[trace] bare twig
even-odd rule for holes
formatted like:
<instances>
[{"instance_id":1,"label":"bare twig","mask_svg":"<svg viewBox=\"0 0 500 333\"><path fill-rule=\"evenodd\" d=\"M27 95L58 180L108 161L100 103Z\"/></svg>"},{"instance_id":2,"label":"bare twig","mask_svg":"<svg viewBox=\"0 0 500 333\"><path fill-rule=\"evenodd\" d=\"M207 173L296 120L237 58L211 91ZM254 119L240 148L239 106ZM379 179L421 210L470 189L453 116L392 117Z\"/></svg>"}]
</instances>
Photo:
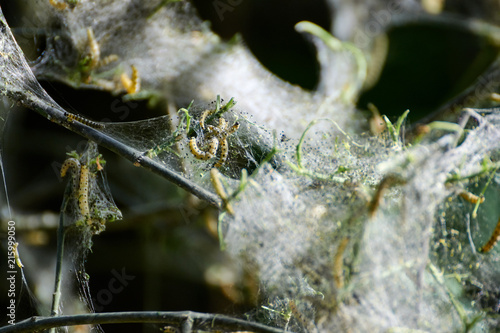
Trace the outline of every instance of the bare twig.
<instances>
[{"instance_id":1,"label":"bare twig","mask_svg":"<svg viewBox=\"0 0 500 333\"><path fill-rule=\"evenodd\" d=\"M258 333L283 333L283 329L271 327L262 324L251 322L222 315L200 313L188 311L178 312L153 312L118 312L85 314L68 316L50 317L32 317L13 325L5 326L0 328L0 333L14 332L16 333L40 331L55 327L70 326L90 324L94 325L99 324L128 323L153 323L186 327L186 323L192 323L192 329L198 329L218 331L223 330L246 330Z\"/></svg>"}]
</instances>

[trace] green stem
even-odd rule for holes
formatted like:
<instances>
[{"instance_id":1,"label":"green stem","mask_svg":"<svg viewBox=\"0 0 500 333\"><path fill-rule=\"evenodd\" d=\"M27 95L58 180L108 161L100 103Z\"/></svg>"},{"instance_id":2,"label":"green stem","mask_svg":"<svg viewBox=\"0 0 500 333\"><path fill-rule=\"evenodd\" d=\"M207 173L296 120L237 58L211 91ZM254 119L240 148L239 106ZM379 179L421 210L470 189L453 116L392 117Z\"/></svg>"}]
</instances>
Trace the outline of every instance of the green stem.
<instances>
[{"instance_id":1,"label":"green stem","mask_svg":"<svg viewBox=\"0 0 500 333\"><path fill-rule=\"evenodd\" d=\"M219 241L220 250L223 251L225 250L226 246L226 244L224 240L223 229L222 230L223 226L222 224L225 214L226 216L226 212L221 212L219 215L218 219L217 230Z\"/></svg>"},{"instance_id":2,"label":"green stem","mask_svg":"<svg viewBox=\"0 0 500 333\"><path fill-rule=\"evenodd\" d=\"M351 142L357 146L362 146L350 139L349 135L342 130L335 121L327 118L319 118L321 119L316 119L310 122L302 134L296 148L296 152L297 166L287 160L286 162L296 173L314 178L321 180L334 181L334 182L343 183L346 179L343 177L332 176L314 172L308 170L303 166L302 161L302 146L304 142L307 133L317 122L322 121L326 121L330 122L335 125L342 134L348 138Z\"/></svg>"},{"instance_id":3,"label":"green stem","mask_svg":"<svg viewBox=\"0 0 500 333\"><path fill-rule=\"evenodd\" d=\"M357 47L353 43L342 41L334 37L328 32L319 26L309 21L302 21L297 23L295 27L298 32L305 32L315 36L322 40L324 44L334 51L339 51L346 50L352 54L357 64L357 73L358 87L360 88L364 83L366 79L368 70L368 66L366 58L362 50ZM354 90L353 96L349 96L350 100L354 98Z\"/></svg>"},{"instance_id":4,"label":"green stem","mask_svg":"<svg viewBox=\"0 0 500 333\"><path fill-rule=\"evenodd\" d=\"M486 173L491 172L489 171L495 170L495 171L500 168L500 162L496 162L494 163L490 163L489 165L483 166L480 171L476 172L473 173L468 175L462 176L455 174L447 178L445 182L446 183L460 182L477 177L481 176ZM493 175L495 174L494 172Z\"/></svg>"},{"instance_id":5,"label":"green stem","mask_svg":"<svg viewBox=\"0 0 500 333\"><path fill-rule=\"evenodd\" d=\"M497 167L493 169L489 178L483 189L480 194L480 197L484 197L484 195L487 189L494 177L499 167L497 165ZM472 213L472 218L476 218L477 217L477 213L480 203L481 205L481 200L477 200L474 209Z\"/></svg>"},{"instance_id":6,"label":"green stem","mask_svg":"<svg viewBox=\"0 0 500 333\"><path fill-rule=\"evenodd\" d=\"M69 185L65 192L62 205L61 206L59 224L57 232L57 246L56 263L56 267L54 289L52 305L51 310L51 316L58 316L59 312L61 293L62 273L62 269L64 253L65 232L64 219L64 215L67 207L68 199L72 194ZM50 333L55 333L55 328L51 328Z\"/></svg>"},{"instance_id":7,"label":"green stem","mask_svg":"<svg viewBox=\"0 0 500 333\"><path fill-rule=\"evenodd\" d=\"M456 132L460 137L463 133L463 129L464 130L461 126L455 123L443 121L433 121L428 125L432 130L436 129L437 130L443 130L452 132Z\"/></svg>"},{"instance_id":8,"label":"green stem","mask_svg":"<svg viewBox=\"0 0 500 333\"><path fill-rule=\"evenodd\" d=\"M468 323L468 318L466 313L463 307L455 297L455 295L446 287L444 279L442 273L438 270L439 269L430 262L428 265L429 270L434 278L445 290L451 302L460 318L466 330Z\"/></svg>"},{"instance_id":9,"label":"green stem","mask_svg":"<svg viewBox=\"0 0 500 333\"><path fill-rule=\"evenodd\" d=\"M53 297L51 312L51 316L56 316L59 314L59 310L61 293L62 271L62 266L64 251L64 247L65 233L61 223L58 229L57 244L57 259L56 266L55 283ZM50 333L55 333L55 328L50 329ZM61 211L61 222L62 218L63 213Z\"/></svg>"}]
</instances>

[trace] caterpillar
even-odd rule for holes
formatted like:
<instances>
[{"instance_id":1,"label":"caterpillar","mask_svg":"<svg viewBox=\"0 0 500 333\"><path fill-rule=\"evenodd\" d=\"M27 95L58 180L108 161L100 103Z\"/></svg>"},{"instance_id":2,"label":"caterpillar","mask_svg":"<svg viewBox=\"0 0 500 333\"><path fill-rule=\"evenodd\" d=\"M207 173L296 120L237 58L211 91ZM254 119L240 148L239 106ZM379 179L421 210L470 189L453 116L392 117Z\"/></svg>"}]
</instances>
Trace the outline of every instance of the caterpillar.
<instances>
[{"instance_id":1,"label":"caterpillar","mask_svg":"<svg viewBox=\"0 0 500 333\"><path fill-rule=\"evenodd\" d=\"M132 89L133 93L135 93L139 92L140 88L141 81L140 80L139 73L137 69L134 65L131 65L132 72L131 79L131 80L133 84Z\"/></svg>"},{"instance_id":2,"label":"caterpillar","mask_svg":"<svg viewBox=\"0 0 500 333\"><path fill-rule=\"evenodd\" d=\"M98 67L100 59L100 48L98 43L96 39L95 38L94 33L92 28L87 28L87 32L88 44L90 49L89 56L90 61L89 66L92 69Z\"/></svg>"},{"instance_id":3,"label":"caterpillar","mask_svg":"<svg viewBox=\"0 0 500 333\"><path fill-rule=\"evenodd\" d=\"M216 192L222 200L223 202L224 208L229 214L234 215L234 211L232 207L229 202L229 198L226 191L225 190L221 180L219 171L215 168L212 168L210 172L212 184Z\"/></svg>"},{"instance_id":4,"label":"caterpillar","mask_svg":"<svg viewBox=\"0 0 500 333\"><path fill-rule=\"evenodd\" d=\"M70 122L77 121L79 122L95 129L101 129L104 127L103 125L96 122L90 120L79 115L73 114L74 113L65 112L65 115L68 121Z\"/></svg>"},{"instance_id":5,"label":"caterpillar","mask_svg":"<svg viewBox=\"0 0 500 333\"><path fill-rule=\"evenodd\" d=\"M195 157L196 158L202 160L207 160L215 156L216 153L218 148L219 142L214 136L209 142L207 150L203 150L198 147L195 136L194 138L193 136L189 141L189 145L191 152Z\"/></svg>"},{"instance_id":6,"label":"caterpillar","mask_svg":"<svg viewBox=\"0 0 500 333\"><path fill-rule=\"evenodd\" d=\"M377 211L379 206L383 199L384 194L387 189L395 185L404 184L404 180L399 179L396 175L388 175L382 179L371 201L369 202L368 211L370 218L374 217Z\"/></svg>"},{"instance_id":7,"label":"caterpillar","mask_svg":"<svg viewBox=\"0 0 500 333\"><path fill-rule=\"evenodd\" d=\"M207 130L209 134L209 136L219 136L221 135L221 131L224 130L224 129L219 126L219 127L214 126L210 125L207 125ZM219 120L219 125L221 123Z\"/></svg>"},{"instance_id":8,"label":"caterpillar","mask_svg":"<svg viewBox=\"0 0 500 333\"><path fill-rule=\"evenodd\" d=\"M221 151L219 159L215 165L213 165L217 168L221 167L225 162L227 160L228 154L228 145L227 136L231 135L232 133L236 132L239 127L239 123L237 122L225 133L221 134L219 140L221 148ZM223 127L227 127L227 123L224 121L225 126ZM222 119L223 121L223 118L219 118Z\"/></svg>"},{"instance_id":9,"label":"caterpillar","mask_svg":"<svg viewBox=\"0 0 500 333\"><path fill-rule=\"evenodd\" d=\"M63 179L65 177L69 168L74 168L75 172L73 177L72 192L74 194L78 194L78 203L81 215L86 219L90 216L89 200L88 197L89 193L89 189L90 171L88 165L83 165L75 158L67 158L64 162L61 168L60 174Z\"/></svg>"},{"instance_id":10,"label":"caterpillar","mask_svg":"<svg viewBox=\"0 0 500 333\"><path fill-rule=\"evenodd\" d=\"M466 191L463 191L459 193L460 197L469 202L469 203L476 204L477 202L482 203L485 201L485 198L481 196L478 196L470 192Z\"/></svg>"},{"instance_id":11,"label":"caterpillar","mask_svg":"<svg viewBox=\"0 0 500 333\"><path fill-rule=\"evenodd\" d=\"M211 109L206 109L202 114L200 118L200 125L202 129L205 129L205 121L208 116L213 114L217 111L215 109L209 110ZM221 117L220 119L222 119Z\"/></svg>"},{"instance_id":12,"label":"caterpillar","mask_svg":"<svg viewBox=\"0 0 500 333\"><path fill-rule=\"evenodd\" d=\"M214 166L215 168L219 168L220 167L224 164L227 159L228 153L228 143L226 138L223 138L221 141L221 151L220 156L218 160Z\"/></svg>"},{"instance_id":13,"label":"caterpillar","mask_svg":"<svg viewBox=\"0 0 500 333\"><path fill-rule=\"evenodd\" d=\"M490 251L500 240L500 217L498 221L498 222L490 238L486 244L478 250L480 251L478 252L486 253Z\"/></svg>"},{"instance_id":14,"label":"caterpillar","mask_svg":"<svg viewBox=\"0 0 500 333\"><path fill-rule=\"evenodd\" d=\"M74 170L72 185L72 193L77 193L78 185L77 181L77 177L80 173L81 167L80 163L77 159L73 158L69 158L64 161L64 162L61 168L60 175L63 179L66 175L68 170L72 167Z\"/></svg>"},{"instance_id":15,"label":"caterpillar","mask_svg":"<svg viewBox=\"0 0 500 333\"><path fill-rule=\"evenodd\" d=\"M239 122L235 122L235 123L227 132L225 136L228 136L234 133L238 130L240 126Z\"/></svg>"},{"instance_id":16,"label":"caterpillar","mask_svg":"<svg viewBox=\"0 0 500 333\"><path fill-rule=\"evenodd\" d=\"M90 216L90 212L88 199L89 187L89 179L90 175L89 173L89 169L87 165L81 165L80 178L78 194L78 199L80 211L82 215L83 215L85 219Z\"/></svg>"},{"instance_id":17,"label":"caterpillar","mask_svg":"<svg viewBox=\"0 0 500 333\"><path fill-rule=\"evenodd\" d=\"M109 64L109 63L117 61L120 58L116 55L114 54L110 54L112 55L107 56L103 59L99 60L97 67L103 67Z\"/></svg>"},{"instance_id":18,"label":"caterpillar","mask_svg":"<svg viewBox=\"0 0 500 333\"><path fill-rule=\"evenodd\" d=\"M495 102L500 102L500 94L496 93L493 92L492 94L491 92L490 99Z\"/></svg>"},{"instance_id":19,"label":"caterpillar","mask_svg":"<svg viewBox=\"0 0 500 333\"><path fill-rule=\"evenodd\" d=\"M205 126L208 132L207 136L210 140L208 145L208 149L200 149L197 144L196 138L192 137L189 142L190 150L195 157L202 160L208 160L216 155L219 144L221 147L220 157L213 167L217 168L221 167L227 159L228 153L228 144L227 137L237 131L240 125L237 121L232 127L228 129L228 123L222 116L219 120L218 126L209 125ZM215 112L214 110L206 110L202 115L200 119L200 126L205 129L204 121L208 115Z\"/></svg>"},{"instance_id":20,"label":"caterpillar","mask_svg":"<svg viewBox=\"0 0 500 333\"><path fill-rule=\"evenodd\" d=\"M97 171L102 171L104 169L103 164L105 163L101 164L100 161L100 157L103 157L100 155L98 156L97 156L95 160L97 168ZM104 159L103 162L105 162Z\"/></svg>"},{"instance_id":21,"label":"caterpillar","mask_svg":"<svg viewBox=\"0 0 500 333\"><path fill-rule=\"evenodd\" d=\"M69 168L72 167L78 172L80 169L80 163L77 159L73 158L69 158L65 160L61 168L60 175L63 179L65 177Z\"/></svg>"},{"instance_id":22,"label":"caterpillar","mask_svg":"<svg viewBox=\"0 0 500 333\"><path fill-rule=\"evenodd\" d=\"M21 261L20 258L18 250L18 247L19 243L17 242L12 246L12 250L15 260L16 263L19 268L23 268L24 266Z\"/></svg>"},{"instance_id":23,"label":"caterpillar","mask_svg":"<svg viewBox=\"0 0 500 333\"><path fill-rule=\"evenodd\" d=\"M51 5L58 10L64 10L64 9L68 8L68 4L64 2L60 2L56 0L49 0L50 5Z\"/></svg>"},{"instance_id":24,"label":"caterpillar","mask_svg":"<svg viewBox=\"0 0 500 333\"><path fill-rule=\"evenodd\" d=\"M340 289L344 287L343 261L343 255L347 246L349 242L349 239L350 238L346 237L341 240L339 245L337 249L337 252L334 257L333 268L333 276L336 288Z\"/></svg>"},{"instance_id":25,"label":"caterpillar","mask_svg":"<svg viewBox=\"0 0 500 333\"><path fill-rule=\"evenodd\" d=\"M126 73L122 73L120 77L121 82L128 94L131 94L139 92L141 83L138 70L137 69L134 65L131 65L132 73L131 77L130 79Z\"/></svg>"}]
</instances>

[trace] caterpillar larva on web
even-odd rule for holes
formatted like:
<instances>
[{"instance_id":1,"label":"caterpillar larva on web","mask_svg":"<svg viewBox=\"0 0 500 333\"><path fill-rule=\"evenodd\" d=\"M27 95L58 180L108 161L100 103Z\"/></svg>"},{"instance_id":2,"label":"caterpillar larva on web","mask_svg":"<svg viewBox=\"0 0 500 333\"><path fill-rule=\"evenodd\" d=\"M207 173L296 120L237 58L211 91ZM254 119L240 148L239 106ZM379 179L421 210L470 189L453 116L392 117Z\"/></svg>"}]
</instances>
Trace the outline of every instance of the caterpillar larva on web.
<instances>
[{"instance_id":1,"label":"caterpillar larva on web","mask_svg":"<svg viewBox=\"0 0 500 333\"><path fill-rule=\"evenodd\" d=\"M65 114L67 119L69 122L76 121L77 121L95 129L102 129L103 127L103 125L85 118L79 115L74 114L72 113L66 112Z\"/></svg>"},{"instance_id":2,"label":"caterpillar larva on web","mask_svg":"<svg viewBox=\"0 0 500 333\"><path fill-rule=\"evenodd\" d=\"M195 157L196 158L202 160L207 160L211 158L216 154L218 147L219 143L217 139L215 137L211 139L208 145L208 149L206 151L199 148L195 137L192 137L189 141L189 145L191 152Z\"/></svg>"},{"instance_id":3,"label":"caterpillar larva on web","mask_svg":"<svg viewBox=\"0 0 500 333\"><path fill-rule=\"evenodd\" d=\"M103 67L109 64L118 60L120 58L116 55L114 54L110 54L112 55L107 56L101 60L99 60L98 67Z\"/></svg>"},{"instance_id":4,"label":"caterpillar larva on web","mask_svg":"<svg viewBox=\"0 0 500 333\"><path fill-rule=\"evenodd\" d=\"M220 174L218 170L216 168L212 168L210 172L212 184L216 192L219 196L222 199L224 208L229 214L234 215L234 211L232 207L229 202L229 198L220 178Z\"/></svg>"},{"instance_id":5,"label":"caterpillar larva on web","mask_svg":"<svg viewBox=\"0 0 500 333\"><path fill-rule=\"evenodd\" d=\"M228 143L226 138L223 138L220 142L221 151L220 156L214 167L217 168L221 167L225 162L227 158L228 154Z\"/></svg>"},{"instance_id":6,"label":"caterpillar larva on web","mask_svg":"<svg viewBox=\"0 0 500 333\"><path fill-rule=\"evenodd\" d=\"M219 142L221 149L221 151L219 159L215 165L213 165L217 168L221 167L225 162L227 160L228 154L228 145L227 136L231 135L232 133L236 132L239 127L239 123L237 122L226 132L224 132L227 126L227 122L224 122L225 125L223 131L221 128L221 133L219 136Z\"/></svg>"},{"instance_id":7,"label":"caterpillar larva on web","mask_svg":"<svg viewBox=\"0 0 500 333\"><path fill-rule=\"evenodd\" d=\"M67 8L68 8L68 4L63 1L64 2L61 2L57 0L49 0L50 5L51 5L58 10L63 10Z\"/></svg>"},{"instance_id":8,"label":"caterpillar larva on web","mask_svg":"<svg viewBox=\"0 0 500 333\"><path fill-rule=\"evenodd\" d=\"M205 121L208 116L213 114L217 111L215 109L209 110L211 109L208 109L204 111L200 117L200 120L199 120L201 128L204 129L205 129Z\"/></svg>"},{"instance_id":9,"label":"caterpillar larva on web","mask_svg":"<svg viewBox=\"0 0 500 333\"><path fill-rule=\"evenodd\" d=\"M470 203L475 204L478 202L483 203L485 200L486 199L482 196L478 196L470 192L466 191L463 191L459 193L460 197L462 197L462 198Z\"/></svg>"},{"instance_id":10,"label":"caterpillar larva on web","mask_svg":"<svg viewBox=\"0 0 500 333\"><path fill-rule=\"evenodd\" d=\"M88 197L89 189L89 182L90 174L89 169L87 165L81 165L80 178L78 194L78 199L80 211L83 217L85 218L89 217L90 213Z\"/></svg>"},{"instance_id":11,"label":"caterpillar larva on web","mask_svg":"<svg viewBox=\"0 0 500 333\"><path fill-rule=\"evenodd\" d=\"M92 28L87 28L87 33L88 43L90 51L89 56L90 61L89 66L92 69L97 67L99 63L100 59L100 47L96 39L95 38L94 33Z\"/></svg>"},{"instance_id":12,"label":"caterpillar larva on web","mask_svg":"<svg viewBox=\"0 0 500 333\"><path fill-rule=\"evenodd\" d=\"M218 126L208 125L205 128L205 121L208 116L215 113L217 111L215 110L206 109L202 114L199 121L201 127L205 132L205 140L209 139L208 148L200 149L195 137L192 137L189 141L189 146L192 154L198 159L207 160L215 156L220 145L221 148L220 155L214 166L216 168L221 167L227 159L228 155L228 144L227 137L237 131L240 125L237 121L228 129L228 122L222 117L218 118Z\"/></svg>"},{"instance_id":13,"label":"caterpillar larva on web","mask_svg":"<svg viewBox=\"0 0 500 333\"><path fill-rule=\"evenodd\" d=\"M65 160L61 168L60 175L63 179L65 177L67 172L70 167L73 167L77 173L80 169L80 163L77 159L73 158L69 158Z\"/></svg>"},{"instance_id":14,"label":"caterpillar larva on web","mask_svg":"<svg viewBox=\"0 0 500 333\"><path fill-rule=\"evenodd\" d=\"M140 80L139 73L137 69L134 65L131 65L132 73L131 79L132 83L131 92L128 93L135 93L139 92L140 88Z\"/></svg>"},{"instance_id":15,"label":"caterpillar larva on web","mask_svg":"<svg viewBox=\"0 0 500 333\"><path fill-rule=\"evenodd\" d=\"M486 244L478 250L480 251L478 252L486 253L490 251L500 240L500 217L498 221L498 222L490 238Z\"/></svg>"},{"instance_id":16,"label":"caterpillar larva on web","mask_svg":"<svg viewBox=\"0 0 500 333\"><path fill-rule=\"evenodd\" d=\"M120 77L121 82L128 94L131 94L139 92L140 88L140 83L141 83L138 70L137 69L134 65L131 65L132 73L131 77L130 79L126 73L122 73Z\"/></svg>"},{"instance_id":17,"label":"caterpillar larva on web","mask_svg":"<svg viewBox=\"0 0 500 333\"><path fill-rule=\"evenodd\" d=\"M74 170L72 185L72 192L76 194L78 187L78 183L79 181L77 180L80 173L81 168L81 164L80 163L77 159L73 158L70 158L66 159L61 167L60 174L61 178L65 177L69 168L73 168Z\"/></svg>"},{"instance_id":18,"label":"caterpillar larva on web","mask_svg":"<svg viewBox=\"0 0 500 333\"><path fill-rule=\"evenodd\" d=\"M335 285L337 289L342 289L344 286L343 258L345 250L349 242L349 238L348 237L344 237L340 242L337 248L337 252L334 257L333 268L333 274Z\"/></svg>"},{"instance_id":19,"label":"caterpillar larva on web","mask_svg":"<svg viewBox=\"0 0 500 333\"><path fill-rule=\"evenodd\" d=\"M370 218L374 218L380 204L383 198L385 191L389 188L396 185L404 184L406 182L394 175L386 175L380 182L374 195L369 203L368 211Z\"/></svg>"},{"instance_id":20,"label":"caterpillar larva on web","mask_svg":"<svg viewBox=\"0 0 500 333\"><path fill-rule=\"evenodd\" d=\"M16 263L19 268L23 268L24 266L21 261L20 258L18 250L18 247L19 243L17 242L12 246L12 250L15 260Z\"/></svg>"}]
</instances>

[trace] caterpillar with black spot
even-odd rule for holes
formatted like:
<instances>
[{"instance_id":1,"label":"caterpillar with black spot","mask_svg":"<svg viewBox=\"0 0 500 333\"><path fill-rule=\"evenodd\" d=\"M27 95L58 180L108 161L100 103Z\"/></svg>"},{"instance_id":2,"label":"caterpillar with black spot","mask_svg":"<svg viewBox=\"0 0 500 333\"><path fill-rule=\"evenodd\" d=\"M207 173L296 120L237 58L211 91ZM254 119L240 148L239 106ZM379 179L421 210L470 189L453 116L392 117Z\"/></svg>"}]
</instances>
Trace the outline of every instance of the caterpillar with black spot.
<instances>
[{"instance_id":1,"label":"caterpillar with black spot","mask_svg":"<svg viewBox=\"0 0 500 333\"><path fill-rule=\"evenodd\" d=\"M192 137L189 141L189 145L191 152L195 157L196 158L202 160L207 160L211 158L216 154L218 147L219 142L218 141L215 137L211 139L208 145L208 149L206 151L199 148L195 137Z\"/></svg>"},{"instance_id":2,"label":"caterpillar with black spot","mask_svg":"<svg viewBox=\"0 0 500 333\"><path fill-rule=\"evenodd\" d=\"M500 240L500 217L498 221L498 222L490 238L486 244L478 250L480 251L478 252L486 253L490 251Z\"/></svg>"},{"instance_id":3,"label":"caterpillar with black spot","mask_svg":"<svg viewBox=\"0 0 500 333\"><path fill-rule=\"evenodd\" d=\"M220 158L214 166L217 168L221 167L226 161L228 156L228 145L227 136L231 135L232 133L236 132L239 127L239 123L237 122L226 132L228 133L222 133L219 135L219 139L221 148ZM223 127L225 131L226 125Z\"/></svg>"},{"instance_id":4,"label":"caterpillar with black spot","mask_svg":"<svg viewBox=\"0 0 500 333\"><path fill-rule=\"evenodd\" d=\"M65 177L70 167L73 167L77 173L80 169L80 163L77 159L73 158L69 158L65 160L61 168L60 172L60 176L63 178Z\"/></svg>"},{"instance_id":5,"label":"caterpillar with black spot","mask_svg":"<svg viewBox=\"0 0 500 333\"><path fill-rule=\"evenodd\" d=\"M85 219L89 217L90 213L88 197L89 191L89 181L90 173L89 169L87 165L81 165L80 178L78 195L78 199L80 211L82 215Z\"/></svg>"},{"instance_id":6,"label":"caterpillar with black spot","mask_svg":"<svg viewBox=\"0 0 500 333\"><path fill-rule=\"evenodd\" d=\"M69 168L73 168L74 169L72 185L72 192L76 194L77 188L78 190L77 176L80 172L81 168L81 164L80 163L77 159L73 158L69 158L64 161L64 162L61 168L60 173L61 178L65 177Z\"/></svg>"},{"instance_id":7,"label":"caterpillar with black spot","mask_svg":"<svg viewBox=\"0 0 500 333\"><path fill-rule=\"evenodd\" d=\"M207 109L202 114L199 121L202 129L205 129L205 121L207 117L215 113L218 110L212 109L213 110Z\"/></svg>"},{"instance_id":8,"label":"caterpillar with black spot","mask_svg":"<svg viewBox=\"0 0 500 333\"><path fill-rule=\"evenodd\" d=\"M103 127L103 125L96 122L90 120L79 115L78 115L71 113L65 112L65 115L68 121L70 122L77 121L79 122L95 129L102 129Z\"/></svg>"}]
</instances>

